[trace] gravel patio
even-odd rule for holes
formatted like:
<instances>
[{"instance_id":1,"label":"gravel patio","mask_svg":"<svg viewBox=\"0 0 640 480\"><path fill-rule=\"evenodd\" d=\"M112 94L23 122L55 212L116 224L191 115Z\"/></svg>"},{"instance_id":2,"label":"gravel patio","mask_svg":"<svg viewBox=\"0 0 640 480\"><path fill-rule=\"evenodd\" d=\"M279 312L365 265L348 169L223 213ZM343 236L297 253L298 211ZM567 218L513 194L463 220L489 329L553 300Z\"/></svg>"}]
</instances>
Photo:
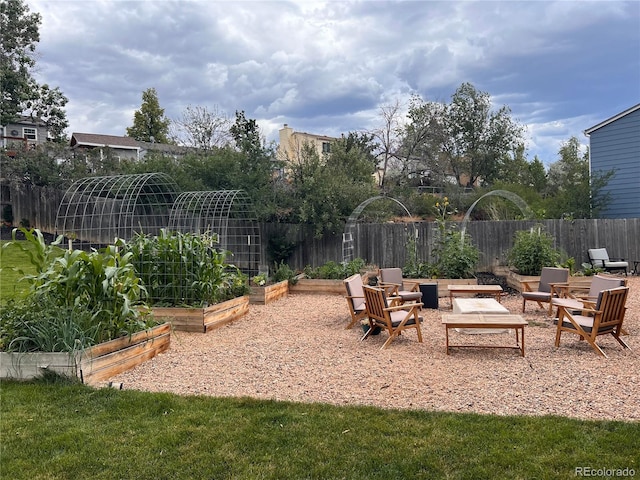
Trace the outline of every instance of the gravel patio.
<instances>
[{"instance_id":1,"label":"gravel patio","mask_svg":"<svg viewBox=\"0 0 640 480\"><path fill-rule=\"evenodd\" d=\"M268 305L251 305L248 315L240 320L206 334L175 332L167 352L111 379L115 383L121 382L125 389L171 392L183 395L234 396L300 402L319 402L337 405L371 405L376 407L506 415L554 415L584 419L640 421L640 277L629 276L630 291L625 327L629 334L625 339L632 351L625 350L610 336L600 337L599 343L610 358L602 358L575 335L563 334L560 347L554 347L555 327L549 317L533 303L528 302L525 317L530 323L525 329L526 355L523 359L516 350L472 348L452 350L450 355L445 354L445 334L440 315L450 312L448 298L441 298L438 310L424 309L423 343L418 343L415 330L407 331L384 351L379 348L388 336L384 333L361 342L362 328L344 329L350 316L343 296L294 294ZM469 335L454 333L456 342L514 343L511 331L507 334ZM501 301L513 313L521 313L520 294L510 294Z\"/></svg>"}]
</instances>

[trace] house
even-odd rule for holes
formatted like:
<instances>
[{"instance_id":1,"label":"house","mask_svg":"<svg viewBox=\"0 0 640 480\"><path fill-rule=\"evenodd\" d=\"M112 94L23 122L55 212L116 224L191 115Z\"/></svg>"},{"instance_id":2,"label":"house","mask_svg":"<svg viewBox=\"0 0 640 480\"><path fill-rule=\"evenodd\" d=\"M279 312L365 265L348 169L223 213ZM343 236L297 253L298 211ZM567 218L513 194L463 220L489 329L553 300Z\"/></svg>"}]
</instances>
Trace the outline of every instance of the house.
<instances>
[{"instance_id":1,"label":"house","mask_svg":"<svg viewBox=\"0 0 640 480\"><path fill-rule=\"evenodd\" d=\"M2 127L1 131L0 146L8 150L23 148L32 148L38 145L46 143L49 137L46 123L39 118L28 116L17 116L14 122Z\"/></svg>"},{"instance_id":2,"label":"house","mask_svg":"<svg viewBox=\"0 0 640 480\"><path fill-rule=\"evenodd\" d=\"M595 172L606 172L614 170L614 174L607 185L602 191L610 194L610 202L600 213L601 218L640 218L640 104L640 103L584 131L585 135L589 138L589 149L590 171L592 176Z\"/></svg>"},{"instance_id":3,"label":"house","mask_svg":"<svg viewBox=\"0 0 640 480\"><path fill-rule=\"evenodd\" d=\"M301 157L302 148L306 145L312 145L320 157L324 154L329 154L331 150L331 142L338 139L337 138L301 132L296 132L285 123L283 128L279 130L279 134L278 159L287 162L296 161Z\"/></svg>"},{"instance_id":4,"label":"house","mask_svg":"<svg viewBox=\"0 0 640 480\"><path fill-rule=\"evenodd\" d=\"M108 148L120 159L140 160L148 153L153 152L172 156L175 158L185 155L190 149L189 148L175 145L155 143L139 141L131 137L98 134L80 133L73 133L71 137L70 146L73 149L82 149L91 150L96 148L100 149L102 155L103 149Z\"/></svg>"}]
</instances>

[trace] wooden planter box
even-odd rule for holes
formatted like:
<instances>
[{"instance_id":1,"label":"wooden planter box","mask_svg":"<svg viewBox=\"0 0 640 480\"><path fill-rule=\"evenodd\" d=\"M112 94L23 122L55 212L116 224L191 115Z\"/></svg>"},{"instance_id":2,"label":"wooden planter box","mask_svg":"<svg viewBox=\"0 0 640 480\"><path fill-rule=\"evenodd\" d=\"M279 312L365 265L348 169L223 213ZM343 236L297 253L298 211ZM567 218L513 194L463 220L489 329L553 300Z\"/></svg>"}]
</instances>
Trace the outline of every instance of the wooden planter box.
<instances>
[{"instance_id":1,"label":"wooden planter box","mask_svg":"<svg viewBox=\"0 0 640 480\"><path fill-rule=\"evenodd\" d=\"M333 294L346 295L346 292L343 280L315 279L303 278L299 278L296 284L289 286L289 292L293 294L295 293L314 294Z\"/></svg>"},{"instance_id":2,"label":"wooden planter box","mask_svg":"<svg viewBox=\"0 0 640 480\"><path fill-rule=\"evenodd\" d=\"M288 295L289 291L289 284L288 279L280 282L262 287L258 286L251 286L251 292L249 298L250 304L268 304Z\"/></svg>"},{"instance_id":3,"label":"wooden planter box","mask_svg":"<svg viewBox=\"0 0 640 480\"><path fill-rule=\"evenodd\" d=\"M539 282L541 276L524 276L511 271L509 271L506 276L508 286L509 286L521 292L523 291L522 281ZM571 276L569 279L569 285L571 290L580 289L588 290L591 284L592 277L578 276ZM532 287L535 291L537 284L533 282Z\"/></svg>"},{"instance_id":4,"label":"wooden planter box","mask_svg":"<svg viewBox=\"0 0 640 480\"><path fill-rule=\"evenodd\" d=\"M438 297L449 297L448 285L477 285L477 279L474 278L470 279L418 279L409 278L405 279L407 282L428 283L437 283L438 287Z\"/></svg>"},{"instance_id":5,"label":"wooden planter box","mask_svg":"<svg viewBox=\"0 0 640 480\"><path fill-rule=\"evenodd\" d=\"M333 294L346 295L346 291L344 285L343 280L337 280L317 279L299 278L297 284L289 286L289 293L295 293L318 294ZM420 279L406 278L406 282L431 283L438 283L438 297L449 297L447 286L452 284L461 285L477 285L477 279ZM367 275L363 280L366 285L368 281Z\"/></svg>"},{"instance_id":6,"label":"wooden planter box","mask_svg":"<svg viewBox=\"0 0 640 480\"><path fill-rule=\"evenodd\" d=\"M248 313L249 296L242 296L217 304L202 308L162 307L153 307L152 312L155 317L170 322L175 330L193 332L198 332L205 333L211 330L218 328L244 316Z\"/></svg>"},{"instance_id":7,"label":"wooden planter box","mask_svg":"<svg viewBox=\"0 0 640 480\"><path fill-rule=\"evenodd\" d=\"M132 368L167 350L170 344L170 326L167 322L147 330L99 344L76 353L68 353L58 352L12 353L0 352L0 378L30 379L41 375L44 370L54 371L63 375L79 377L84 383L95 384Z\"/></svg>"}]
</instances>

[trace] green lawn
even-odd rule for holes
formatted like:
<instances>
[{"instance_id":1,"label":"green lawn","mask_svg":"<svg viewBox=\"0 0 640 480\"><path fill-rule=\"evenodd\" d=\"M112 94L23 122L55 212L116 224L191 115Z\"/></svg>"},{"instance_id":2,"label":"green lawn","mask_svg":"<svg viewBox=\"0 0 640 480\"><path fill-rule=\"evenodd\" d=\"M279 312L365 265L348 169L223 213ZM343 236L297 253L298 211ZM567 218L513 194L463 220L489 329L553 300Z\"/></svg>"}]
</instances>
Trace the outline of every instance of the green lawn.
<instances>
[{"instance_id":1,"label":"green lawn","mask_svg":"<svg viewBox=\"0 0 640 480\"><path fill-rule=\"evenodd\" d=\"M0 421L2 436L0 477L10 479L196 479L247 478L294 479L305 478L392 479L396 478L527 479L575 478L575 467L635 469L640 474L640 423L580 421L553 417L507 417L413 411L383 410L371 407L348 407L268 401L183 396L60 384L3 382L1 387Z\"/></svg>"},{"instance_id":2,"label":"green lawn","mask_svg":"<svg viewBox=\"0 0 640 480\"><path fill-rule=\"evenodd\" d=\"M35 274L35 268L30 262L27 253L22 251L18 248L0 249L0 303L4 303L8 299L13 297L25 291L28 287L27 282L19 282L23 275L16 271L12 270L12 266L21 269L26 273ZM5 241L0 241L0 247L9 242ZM28 245L25 241L22 245Z\"/></svg>"},{"instance_id":3,"label":"green lawn","mask_svg":"<svg viewBox=\"0 0 640 480\"><path fill-rule=\"evenodd\" d=\"M205 397L194 397L90 387L52 380L28 382L2 381L0 388L0 479L57 479L342 479L559 479L576 477L576 468L632 469L640 476L640 422L581 421L555 417L518 417L388 410L371 407L337 407L329 405ZM12 265L28 268L28 259L4 253L0 275L3 297L13 295L16 278L6 267Z\"/></svg>"}]
</instances>

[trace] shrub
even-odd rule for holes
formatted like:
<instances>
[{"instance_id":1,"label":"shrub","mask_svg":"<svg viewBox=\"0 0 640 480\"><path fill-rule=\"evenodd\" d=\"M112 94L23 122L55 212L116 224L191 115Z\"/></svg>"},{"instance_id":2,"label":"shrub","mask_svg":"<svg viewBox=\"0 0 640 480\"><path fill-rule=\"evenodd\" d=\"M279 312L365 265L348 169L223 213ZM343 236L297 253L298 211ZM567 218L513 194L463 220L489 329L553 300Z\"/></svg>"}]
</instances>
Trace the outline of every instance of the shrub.
<instances>
[{"instance_id":1,"label":"shrub","mask_svg":"<svg viewBox=\"0 0 640 480\"><path fill-rule=\"evenodd\" d=\"M542 268L546 266L554 266L558 261L561 253L553 248L554 239L548 232L544 232L541 226L537 226L527 231L519 231L515 233L515 238L513 247L508 253L508 257L509 266L515 268L517 272L523 275L540 275Z\"/></svg>"}]
</instances>

